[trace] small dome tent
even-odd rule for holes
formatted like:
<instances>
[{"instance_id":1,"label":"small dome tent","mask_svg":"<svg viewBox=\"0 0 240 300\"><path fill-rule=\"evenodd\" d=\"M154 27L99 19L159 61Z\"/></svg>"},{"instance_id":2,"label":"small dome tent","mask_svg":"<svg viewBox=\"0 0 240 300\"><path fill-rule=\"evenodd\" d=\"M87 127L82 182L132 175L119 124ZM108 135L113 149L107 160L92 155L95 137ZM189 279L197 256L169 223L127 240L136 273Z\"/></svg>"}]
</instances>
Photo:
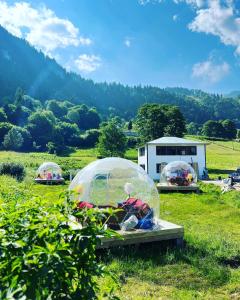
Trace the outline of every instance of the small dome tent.
<instances>
[{"instance_id":1,"label":"small dome tent","mask_svg":"<svg viewBox=\"0 0 240 300\"><path fill-rule=\"evenodd\" d=\"M183 186L188 186L196 183L197 179L197 176L193 168L187 163L183 161L173 161L165 166L162 171L161 174L160 182L163 183L170 185Z\"/></svg>"},{"instance_id":2,"label":"small dome tent","mask_svg":"<svg viewBox=\"0 0 240 300\"><path fill-rule=\"evenodd\" d=\"M62 177L62 171L59 165L53 162L44 162L38 169L36 173L37 177L36 177L35 181L39 183L47 183L45 182L60 183L64 181L64 180Z\"/></svg>"},{"instance_id":3,"label":"small dome tent","mask_svg":"<svg viewBox=\"0 0 240 300\"><path fill-rule=\"evenodd\" d=\"M91 203L96 206L109 205L118 208L129 199L140 199L142 203L147 204L155 218L159 218L160 209L159 208L160 204L158 191L153 181L141 167L131 161L121 158L110 157L110 158L101 159L91 163L83 169L79 171L69 186L69 190L73 192L73 196L77 201Z\"/></svg>"}]
</instances>

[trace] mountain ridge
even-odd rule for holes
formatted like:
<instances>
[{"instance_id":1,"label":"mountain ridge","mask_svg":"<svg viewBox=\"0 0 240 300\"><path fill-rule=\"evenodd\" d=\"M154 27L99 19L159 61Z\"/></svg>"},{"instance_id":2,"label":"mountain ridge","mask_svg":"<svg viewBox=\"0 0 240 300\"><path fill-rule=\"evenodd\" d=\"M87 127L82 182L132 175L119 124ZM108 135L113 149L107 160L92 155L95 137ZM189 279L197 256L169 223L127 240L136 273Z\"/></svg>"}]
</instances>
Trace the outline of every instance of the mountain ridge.
<instances>
[{"instance_id":1,"label":"mountain ridge","mask_svg":"<svg viewBox=\"0 0 240 300\"><path fill-rule=\"evenodd\" d=\"M217 119L228 118L233 120L238 123L240 114L240 106L238 100L225 98L220 95L209 94L200 90L191 90L184 88L162 88L150 86L126 86L119 83L96 83L89 79L85 79L76 73L68 72L53 59L46 56L40 51L37 50L26 41L18 38L12 35L0 25L0 69L5 71L0 73L0 101L5 97L13 98L15 92L18 87L21 87L25 93L44 102L49 99L68 100L78 104L84 103L90 106L94 106L102 113L108 115L114 114L129 119L134 117L138 108L145 103L152 103L169 104L179 106L188 122L202 123L210 119Z\"/></svg>"}]
</instances>

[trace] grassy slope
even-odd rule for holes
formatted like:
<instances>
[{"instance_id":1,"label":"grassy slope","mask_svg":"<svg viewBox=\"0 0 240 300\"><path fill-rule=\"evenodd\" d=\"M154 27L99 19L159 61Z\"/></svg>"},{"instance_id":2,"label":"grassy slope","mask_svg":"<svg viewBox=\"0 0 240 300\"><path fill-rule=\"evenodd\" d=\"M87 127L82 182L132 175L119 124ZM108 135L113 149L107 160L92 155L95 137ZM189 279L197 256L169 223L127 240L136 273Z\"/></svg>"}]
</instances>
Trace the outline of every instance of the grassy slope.
<instances>
[{"instance_id":1,"label":"grassy slope","mask_svg":"<svg viewBox=\"0 0 240 300\"><path fill-rule=\"evenodd\" d=\"M209 143L207 147L207 166L211 178L215 178L219 176L226 177L231 172L240 166L240 143L238 142L226 141L206 141ZM197 139L197 138L193 136L189 136L190 139Z\"/></svg>"},{"instance_id":2,"label":"grassy slope","mask_svg":"<svg viewBox=\"0 0 240 300\"><path fill-rule=\"evenodd\" d=\"M233 267L240 263L240 194L233 192L222 195L217 187L203 186L203 193L199 195L191 194L164 194L160 195L161 203L161 217L167 220L184 225L186 245L183 250L168 248L167 244L158 244L145 246L137 250L132 248L128 249L118 249L104 254L102 259L107 263L109 269L115 273L120 282L121 288L118 295L123 299L240 299L240 270ZM44 160L53 160L59 162L65 170L75 167L80 168L96 158L95 150L80 150L66 158L59 158L46 154L18 154L11 152L0 152L0 161L12 160L24 163L27 168L28 175L25 181L20 184L5 177L0 178L0 184L8 187L9 192L18 192L21 196L21 189L31 193L43 195L49 193L54 197L68 186L44 186L32 184L32 177L37 166ZM230 147L229 143L219 145L214 143L208 146L207 158L211 176L226 175L225 169L233 171L240 163L240 152L225 147ZM136 159L136 152L131 149L126 156L131 159ZM104 279L102 286L105 290L109 287L108 279Z\"/></svg>"},{"instance_id":3,"label":"grassy slope","mask_svg":"<svg viewBox=\"0 0 240 300\"><path fill-rule=\"evenodd\" d=\"M237 169L236 168L240 166L240 143L234 142L224 142L216 141L214 142L210 142L212 143L208 146L207 157L207 166L209 169L210 173L212 176L216 176L220 175L224 177L232 171Z\"/></svg>"}]
</instances>

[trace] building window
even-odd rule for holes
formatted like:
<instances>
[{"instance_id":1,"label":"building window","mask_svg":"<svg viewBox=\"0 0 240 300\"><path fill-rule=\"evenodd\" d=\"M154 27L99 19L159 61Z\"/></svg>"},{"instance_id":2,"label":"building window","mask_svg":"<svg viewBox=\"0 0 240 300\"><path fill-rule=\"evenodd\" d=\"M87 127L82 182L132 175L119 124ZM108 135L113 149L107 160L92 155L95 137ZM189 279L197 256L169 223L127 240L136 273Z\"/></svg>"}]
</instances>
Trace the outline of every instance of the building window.
<instances>
[{"instance_id":1,"label":"building window","mask_svg":"<svg viewBox=\"0 0 240 300\"><path fill-rule=\"evenodd\" d=\"M161 163L157 163L156 166L156 173L158 173L159 174L161 170Z\"/></svg>"},{"instance_id":2,"label":"building window","mask_svg":"<svg viewBox=\"0 0 240 300\"><path fill-rule=\"evenodd\" d=\"M167 155L171 156L172 155L176 155L183 156L187 155L192 156L197 155L197 147L195 146L156 146L156 155L160 156Z\"/></svg>"},{"instance_id":3,"label":"building window","mask_svg":"<svg viewBox=\"0 0 240 300\"><path fill-rule=\"evenodd\" d=\"M145 147L141 147L140 149L139 147L139 156L145 156Z\"/></svg>"},{"instance_id":4,"label":"building window","mask_svg":"<svg viewBox=\"0 0 240 300\"><path fill-rule=\"evenodd\" d=\"M145 164L140 164L140 168L141 166L145 171Z\"/></svg>"}]
</instances>

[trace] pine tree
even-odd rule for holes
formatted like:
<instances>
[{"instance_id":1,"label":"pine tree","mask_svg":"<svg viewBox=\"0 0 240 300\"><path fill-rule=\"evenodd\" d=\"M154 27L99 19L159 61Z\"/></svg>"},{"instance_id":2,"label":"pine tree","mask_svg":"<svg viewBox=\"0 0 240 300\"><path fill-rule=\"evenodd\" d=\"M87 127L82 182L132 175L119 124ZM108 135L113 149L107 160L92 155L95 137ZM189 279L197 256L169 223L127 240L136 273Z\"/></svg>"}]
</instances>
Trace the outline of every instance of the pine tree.
<instances>
[{"instance_id":1,"label":"pine tree","mask_svg":"<svg viewBox=\"0 0 240 300\"><path fill-rule=\"evenodd\" d=\"M131 131L133 127L132 120L130 120L128 124L128 130Z\"/></svg>"}]
</instances>

